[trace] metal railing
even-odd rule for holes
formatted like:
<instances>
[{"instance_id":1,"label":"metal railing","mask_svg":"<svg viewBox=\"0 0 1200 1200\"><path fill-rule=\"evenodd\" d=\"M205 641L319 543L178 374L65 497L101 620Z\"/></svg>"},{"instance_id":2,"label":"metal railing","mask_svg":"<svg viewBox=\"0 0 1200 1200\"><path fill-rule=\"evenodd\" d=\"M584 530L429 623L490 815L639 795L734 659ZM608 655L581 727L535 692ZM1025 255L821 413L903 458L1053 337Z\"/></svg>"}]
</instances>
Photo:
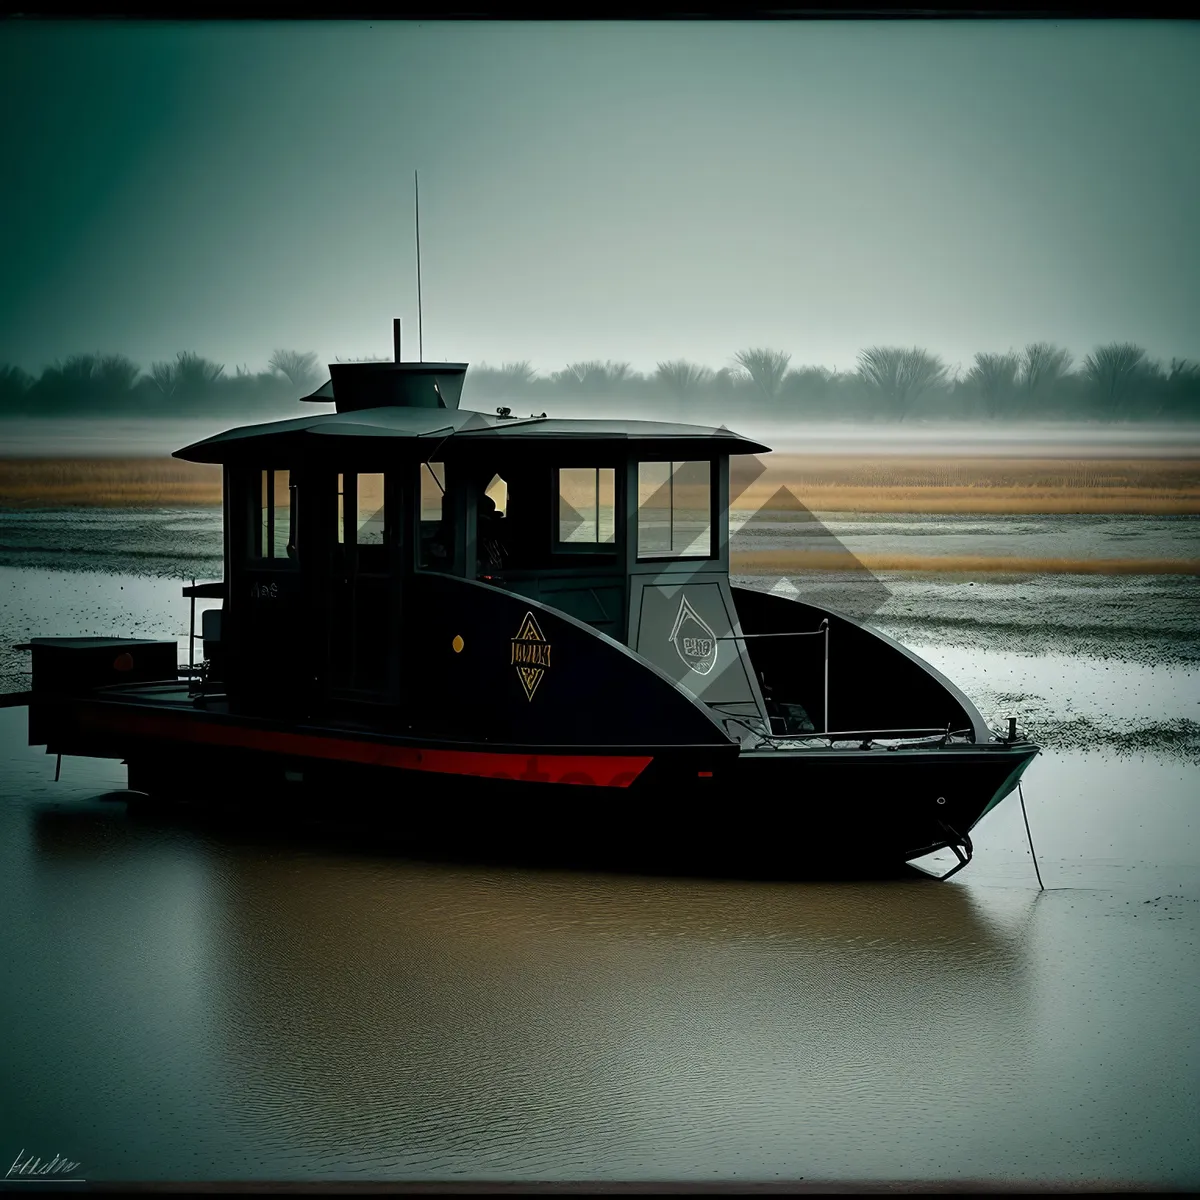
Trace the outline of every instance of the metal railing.
<instances>
[{"instance_id":1,"label":"metal railing","mask_svg":"<svg viewBox=\"0 0 1200 1200\"><path fill-rule=\"evenodd\" d=\"M194 695L196 691L195 683L197 676L203 675L202 669L197 668L195 660L195 642L198 636L202 638L203 634L197 635L195 630L196 598L219 599L224 598L227 586L225 581L213 582L198 585L193 577L190 586L182 588L182 595L190 600L189 629L189 660L187 669L189 695Z\"/></svg>"},{"instance_id":2,"label":"metal railing","mask_svg":"<svg viewBox=\"0 0 1200 1200\"><path fill-rule=\"evenodd\" d=\"M818 629L809 631L786 631L744 634L734 634L717 637L717 641L731 640L742 641L763 638L816 636L824 635L824 678L823 721L826 732L819 736L829 736L829 662L830 640L830 620L824 617Z\"/></svg>"}]
</instances>

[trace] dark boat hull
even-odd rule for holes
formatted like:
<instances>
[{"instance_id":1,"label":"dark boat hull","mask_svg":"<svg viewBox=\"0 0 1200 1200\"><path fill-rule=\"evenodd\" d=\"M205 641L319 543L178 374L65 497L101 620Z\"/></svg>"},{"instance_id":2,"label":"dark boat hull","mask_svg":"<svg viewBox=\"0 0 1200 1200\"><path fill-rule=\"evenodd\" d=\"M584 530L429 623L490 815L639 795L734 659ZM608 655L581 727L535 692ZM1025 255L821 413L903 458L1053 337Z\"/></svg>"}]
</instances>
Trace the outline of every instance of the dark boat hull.
<instances>
[{"instance_id":1,"label":"dark boat hull","mask_svg":"<svg viewBox=\"0 0 1200 1200\"><path fill-rule=\"evenodd\" d=\"M329 726L300 727L199 709L186 701L186 690L161 685L135 694L65 700L31 710L31 728L44 725L49 752L125 759L129 765L129 786L157 806L191 803L272 822L316 818L391 830L399 847L413 852L496 857L553 864L796 878L821 874L884 870L948 846L970 847L969 833L985 813L1011 791L1038 749L1026 743L960 743L912 748L812 748L741 751L738 746L532 747L456 743Z\"/></svg>"}]
</instances>

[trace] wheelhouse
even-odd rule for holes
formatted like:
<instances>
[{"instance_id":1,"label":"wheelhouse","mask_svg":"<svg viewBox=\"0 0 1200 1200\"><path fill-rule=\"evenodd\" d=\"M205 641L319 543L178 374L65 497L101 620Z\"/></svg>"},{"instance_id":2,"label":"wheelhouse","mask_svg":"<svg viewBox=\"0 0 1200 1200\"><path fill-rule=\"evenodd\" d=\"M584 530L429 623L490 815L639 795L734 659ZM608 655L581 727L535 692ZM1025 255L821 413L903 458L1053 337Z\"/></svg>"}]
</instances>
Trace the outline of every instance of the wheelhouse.
<instances>
[{"instance_id":1,"label":"wheelhouse","mask_svg":"<svg viewBox=\"0 0 1200 1200\"><path fill-rule=\"evenodd\" d=\"M536 602L584 623L653 663L700 700L729 714L766 715L758 682L739 642L737 615L729 584L729 457L768 449L724 429L633 421L564 420L471 412L458 407L465 364L337 364L329 382L306 400L333 402L334 413L232 430L178 452L179 458L223 464L225 485L226 581L206 594L224 596L220 640L229 696L316 705L411 707L421 694L422 594L436 577L468 580Z\"/></svg>"}]
</instances>

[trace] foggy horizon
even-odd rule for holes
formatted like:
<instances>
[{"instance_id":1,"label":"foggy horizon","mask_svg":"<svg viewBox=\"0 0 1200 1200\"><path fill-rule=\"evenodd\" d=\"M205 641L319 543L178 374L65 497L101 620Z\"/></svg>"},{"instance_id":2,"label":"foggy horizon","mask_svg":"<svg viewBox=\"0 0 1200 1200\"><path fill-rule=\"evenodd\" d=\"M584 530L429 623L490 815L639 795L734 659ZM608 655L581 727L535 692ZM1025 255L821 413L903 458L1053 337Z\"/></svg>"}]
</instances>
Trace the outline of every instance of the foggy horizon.
<instances>
[{"instance_id":1,"label":"foggy horizon","mask_svg":"<svg viewBox=\"0 0 1200 1200\"><path fill-rule=\"evenodd\" d=\"M1200 357L1200 249L1194 217L1200 172L1200 30L1187 22L921 22L735 23L7 23L0 36L10 219L0 227L0 360L34 372L70 352L123 353L144 367L186 348L230 366L261 367L275 346L315 351L322 360L391 356L391 319L403 319L405 360L418 358L412 171L420 170L424 359L485 364L526 359L542 374L579 359L619 360L644 373L676 357L719 368L744 346L774 346L801 363L849 371L863 346L914 343L965 369L973 354L1050 340L1079 358L1103 342L1134 341L1153 358Z\"/></svg>"}]
</instances>

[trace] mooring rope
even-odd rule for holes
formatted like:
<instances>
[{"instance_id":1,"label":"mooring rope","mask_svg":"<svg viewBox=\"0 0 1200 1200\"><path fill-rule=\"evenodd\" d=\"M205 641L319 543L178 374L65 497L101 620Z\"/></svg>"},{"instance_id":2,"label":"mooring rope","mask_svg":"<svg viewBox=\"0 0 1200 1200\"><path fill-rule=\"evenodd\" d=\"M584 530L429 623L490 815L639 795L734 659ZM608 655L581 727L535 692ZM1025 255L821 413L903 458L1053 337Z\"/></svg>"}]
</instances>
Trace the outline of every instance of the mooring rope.
<instances>
[{"instance_id":1,"label":"mooring rope","mask_svg":"<svg viewBox=\"0 0 1200 1200\"><path fill-rule=\"evenodd\" d=\"M1028 840L1040 890L1045 890L1040 873L1030 830L1023 793L1021 782L1018 780L1018 789L1023 816Z\"/></svg>"}]
</instances>

